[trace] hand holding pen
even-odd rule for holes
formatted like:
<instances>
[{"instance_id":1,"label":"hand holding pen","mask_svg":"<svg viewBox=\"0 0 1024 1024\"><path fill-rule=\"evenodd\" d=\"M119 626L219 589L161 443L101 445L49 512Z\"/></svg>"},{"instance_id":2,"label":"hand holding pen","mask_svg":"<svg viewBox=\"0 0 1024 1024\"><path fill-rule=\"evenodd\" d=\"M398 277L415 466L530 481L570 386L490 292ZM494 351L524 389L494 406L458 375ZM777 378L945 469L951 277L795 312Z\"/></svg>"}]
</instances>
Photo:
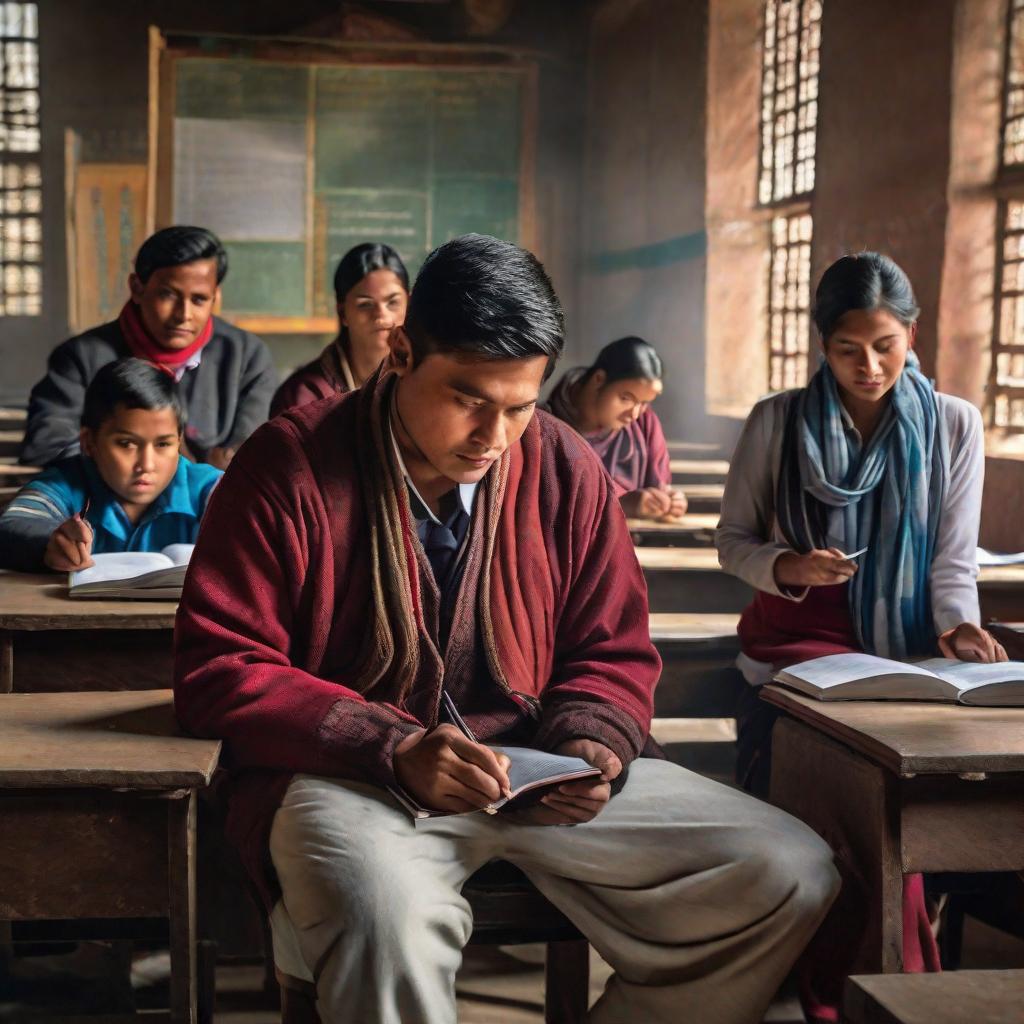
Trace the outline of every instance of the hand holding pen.
<instances>
[{"instance_id":1,"label":"hand holding pen","mask_svg":"<svg viewBox=\"0 0 1024 1024\"><path fill-rule=\"evenodd\" d=\"M56 571L75 571L95 565L91 555L94 534L91 526L86 518L91 502L87 497L81 510L63 522L50 536L44 556L44 563L50 568Z\"/></svg>"},{"instance_id":2,"label":"hand holding pen","mask_svg":"<svg viewBox=\"0 0 1024 1024\"><path fill-rule=\"evenodd\" d=\"M867 551L866 547L849 555L837 548L832 547L825 549L816 549L803 554L792 551L781 554L774 564L774 575L778 585L791 587L806 587L836 585L846 582L857 572L856 559Z\"/></svg>"}]
</instances>

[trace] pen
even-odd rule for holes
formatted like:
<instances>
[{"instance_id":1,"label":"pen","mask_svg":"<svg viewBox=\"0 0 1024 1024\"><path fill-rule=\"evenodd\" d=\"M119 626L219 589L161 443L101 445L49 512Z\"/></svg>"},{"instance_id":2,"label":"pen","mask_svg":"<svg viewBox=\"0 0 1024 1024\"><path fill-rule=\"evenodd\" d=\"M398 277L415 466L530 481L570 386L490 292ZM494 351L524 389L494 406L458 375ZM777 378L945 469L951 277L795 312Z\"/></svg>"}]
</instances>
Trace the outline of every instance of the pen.
<instances>
[{"instance_id":1,"label":"pen","mask_svg":"<svg viewBox=\"0 0 1024 1024\"><path fill-rule=\"evenodd\" d=\"M866 552L869 547L865 547L853 553L843 555L844 560L851 560L855 559Z\"/></svg>"}]
</instances>

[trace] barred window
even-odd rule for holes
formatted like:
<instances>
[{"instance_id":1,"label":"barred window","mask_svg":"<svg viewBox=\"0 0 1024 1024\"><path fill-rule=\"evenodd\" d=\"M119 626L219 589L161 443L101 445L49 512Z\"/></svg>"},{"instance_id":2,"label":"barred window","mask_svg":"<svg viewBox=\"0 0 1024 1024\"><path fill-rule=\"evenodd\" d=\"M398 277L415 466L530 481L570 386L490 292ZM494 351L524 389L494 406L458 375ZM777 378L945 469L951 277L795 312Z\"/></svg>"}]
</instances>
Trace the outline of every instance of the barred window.
<instances>
[{"instance_id":1,"label":"barred window","mask_svg":"<svg viewBox=\"0 0 1024 1024\"><path fill-rule=\"evenodd\" d=\"M997 256L998 288L998 314L993 347L987 411L988 424L1009 433L1024 433L1024 200L1016 199L1001 204L1001 244Z\"/></svg>"},{"instance_id":2,"label":"barred window","mask_svg":"<svg viewBox=\"0 0 1024 1024\"><path fill-rule=\"evenodd\" d=\"M1001 146L1001 159L1004 166L1024 165L1024 0L1011 0L1008 13L1007 41L1003 75L1003 112Z\"/></svg>"},{"instance_id":3,"label":"barred window","mask_svg":"<svg viewBox=\"0 0 1024 1024\"><path fill-rule=\"evenodd\" d=\"M810 274L812 219L808 212L773 217L771 229L771 254L768 310L770 347L769 362L769 388L773 391L799 387L806 383L808 366L810 289Z\"/></svg>"},{"instance_id":4,"label":"barred window","mask_svg":"<svg viewBox=\"0 0 1024 1024\"><path fill-rule=\"evenodd\" d=\"M765 13L762 80L761 141L759 202L769 204L809 194L814 187L815 171L819 58L821 31L822 0L766 0Z\"/></svg>"},{"instance_id":5,"label":"barred window","mask_svg":"<svg viewBox=\"0 0 1024 1024\"><path fill-rule=\"evenodd\" d=\"M37 3L0 2L0 315L38 315L41 311L41 265L42 255L41 220L40 111Z\"/></svg>"}]
</instances>

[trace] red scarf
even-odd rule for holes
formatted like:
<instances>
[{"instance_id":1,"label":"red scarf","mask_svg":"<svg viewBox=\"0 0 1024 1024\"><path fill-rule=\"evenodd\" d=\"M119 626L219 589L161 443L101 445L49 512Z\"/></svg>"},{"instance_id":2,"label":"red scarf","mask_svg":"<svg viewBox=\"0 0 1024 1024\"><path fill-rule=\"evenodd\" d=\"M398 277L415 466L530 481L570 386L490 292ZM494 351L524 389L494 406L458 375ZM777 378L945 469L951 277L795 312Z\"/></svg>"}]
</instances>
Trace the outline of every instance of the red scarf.
<instances>
[{"instance_id":1,"label":"red scarf","mask_svg":"<svg viewBox=\"0 0 1024 1024\"><path fill-rule=\"evenodd\" d=\"M213 320L212 315L197 338L184 349L167 349L156 342L143 323L138 306L130 299L122 309L118 319L118 323L126 343L134 356L144 360L173 376L211 339L213 331Z\"/></svg>"}]
</instances>

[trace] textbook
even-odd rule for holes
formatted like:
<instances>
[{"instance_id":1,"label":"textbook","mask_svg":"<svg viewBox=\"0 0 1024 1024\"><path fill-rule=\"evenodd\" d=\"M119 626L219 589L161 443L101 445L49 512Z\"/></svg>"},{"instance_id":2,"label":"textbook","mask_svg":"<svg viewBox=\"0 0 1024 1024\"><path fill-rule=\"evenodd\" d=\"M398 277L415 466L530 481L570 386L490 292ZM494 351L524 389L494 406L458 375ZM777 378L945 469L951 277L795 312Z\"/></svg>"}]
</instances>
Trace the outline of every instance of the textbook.
<instances>
[{"instance_id":1,"label":"textbook","mask_svg":"<svg viewBox=\"0 0 1024 1024\"><path fill-rule=\"evenodd\" d=\"M189 544L171 544L159 552L118 552L92 555L95 565L85 569L73 571L69 574L69 597L77 598L138 599L180 599L187 567L195 545Z\"/></svg>"},{"instance_id":2,"label":"textbook","mask_svg":"<svg viewBox=\"0 0 1024 1024\"><path fill-rule=\"evenodd\" d=\"M846 653L822 657L803 662L778 672L774 680L813 698L825 700L911 700L946 702L989 707L1024 707L1024 662L1014 661L984 664L937 657L908 664L862 653Z\"/></svg>"},{"instance_id":3,"label":"textbook","mask_svg":"<svg viewBox=\"0 0 1024 1024\"><path fill-rule=\"evenodd\" d=\"M511 763L508 769L511 796L504 797L481 809L492 814L502 807L530 793L539 796L541 790L569 781L600 775L601 771L581 758L555 754L531 748L487 744L489 749L507 756ZM421 807L410 795L396 787L391 789L392 794L416 821L459 813L476 813L437 811ZM463 719L447 692L443 690L441 701L441 716L457 727L470 740L478 742L472 731Z\"/></svg>"}]
</instances>

